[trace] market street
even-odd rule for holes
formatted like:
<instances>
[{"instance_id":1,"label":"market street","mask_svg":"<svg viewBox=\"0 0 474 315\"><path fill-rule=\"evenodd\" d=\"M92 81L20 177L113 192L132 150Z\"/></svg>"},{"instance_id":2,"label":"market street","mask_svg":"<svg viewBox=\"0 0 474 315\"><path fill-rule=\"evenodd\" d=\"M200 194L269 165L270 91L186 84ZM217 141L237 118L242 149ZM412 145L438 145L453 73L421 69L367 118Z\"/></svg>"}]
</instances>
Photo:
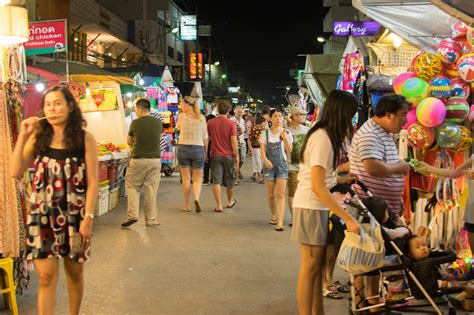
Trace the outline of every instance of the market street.
<instances>
[{"instance_id":1,"label":"market street","mask_svg":"<svg viewBox=\"0 0 474 315\"><path fill-rule=\"evenodd\" d=\"M142 212L140 221L128 229L120 229L120 224L126 217L126 198L120 198L120 206L111 212L95 219L92 258L85 268L85 292L81 314L290 314L296 314L296 282L298 271L299 257L297 243L290 240L291 229L287 228L285 232L275 232L273 226L268 224L269 212L266 201L265 186L252 182L247 176L236 189L237 205L232 209L226 209L221 215L213 212L214 207L211 186L203 186L203 213L199 214L182 212L182 196L179 183L179 177L176 172L172 177L162 177L158 198L160 227L145 227ZM17 298L20 314L31 315L36 314L36 295L37 289L36 274L32 274L31 288L24 295ZM58 291L57 314L67 314L67 293L63 270L61 270ZM347 312L347 300L326 300L328 313L334 311ZM343 271L336 271L336 279L342 280ZM243 174L249 174L250 169L246 168Z\"/></svg>"}]
</instances>

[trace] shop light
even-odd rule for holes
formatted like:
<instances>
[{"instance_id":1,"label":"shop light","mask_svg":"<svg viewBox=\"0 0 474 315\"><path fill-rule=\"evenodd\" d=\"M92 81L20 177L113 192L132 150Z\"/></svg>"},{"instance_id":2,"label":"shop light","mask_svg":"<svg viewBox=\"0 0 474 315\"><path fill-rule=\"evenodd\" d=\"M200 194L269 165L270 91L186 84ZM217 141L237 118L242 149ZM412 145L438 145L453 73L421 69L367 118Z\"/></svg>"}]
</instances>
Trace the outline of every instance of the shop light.
<instances>
[{"instance_id":1,"label":"shop light","mask_svg":"<svg viewBox=\"0 0 474 315\"><path fill-rule=\"evenodd\" d=\"M180 28L176 27L172 29L171 32L171 33L175 34L178 33L179 29Z\"/></svg>"},{"instance_id":2,"label":"shop light","mask_svg":"<svg viewBox=\"0 0 474 315\"><path fill-rule=\"evenodd\" d=\"M142 86L144 85L144 80L143 79L139 79L139 85L143 85Z\"/></svg>"},{"instance_id":3,"label":"shop light","mask_svg":"<svg viewBox=\"0 0 474 315\"><path fill-rule=\"evenodd\" d=\"M321 37L317 37L317 41L321 43L325 42L327 40L325 38Z\"/></svg>"},{"instance_id":4,"label":"shop light","mask_svg":"<svg viewBox=\"0 0 474 315\"><path fill-rule=\"evenodd\" d=\"M108 56L112 56L112 53L108 53Z\"/></svg>"},{"instance_id":5,"label":"shop light","mask_svg":"<svg viewBox=\"0 0 474 315\"><path fill-rule=\"evenodd\" d=\"M35 86L36 90L39 92L43 92L45 90L45 86L42 82L38 82Z\"/></svg>"},{"instance_id":6,"label":"shop light","mask_svg":"<svg viewBox=\"0 0 474 315\"><path fill-rule=\"evenodd\" d=\"M88 83L86 83L86 95L91 95L91 92L90 87Z\"/></svg>"},{"instance_id":7,"label":"shop light","mask_svg":"<svg viewBox=\"0 0 474 315\"><path fill-rule=\"evenodd\" d=\"M390 39L391 38L393 42L393 46L396 48L400 47L402 43L403 40L399 36L394 33L391 33L390 35Z\"/></svg>"},{"instance_id":8,"label":"shop light","mask_svg":"<svg viewBox=\"0 0 474 315\"><path fill-rule=\"evenodd\" d=\"M128 92L127 95L127 97L131 98L132 97L132 93L130 92Z\"/></svg>"},{"instance_id":9,"label":"shop light","mask_svg":"<svg viewBox=\"0 0 474 315\"><path fill-rule=\"evenodd\" d=\"M121 61L126 61L126 59L125 58L121 58Z\"/></svg>"},{"instance_id":10,"label":"shop light","mask_svg":"<svg viewBox=\"0 0 474 315\"><path fill-rule=\"evenodd\" d=\"M218 61L213 64L216 66L220 65L220 62Z\"/></svg>"},{"instance_id":11,"label":"shop light","mask_svg":"<svg viewBox=\"0 0 474 315\"><path fill-rule=\"evenodd\" d=\"M221 77L222 79L226 79L227 77L227 75L226 74L222 74Z\"/></svg>"},{"instance_id":12,"label":"shop light","mask_svg":"<svg viewBox=\"0 0 474 315\"><path fill-rule=\"evenodd\" d=\"M76 36L74 39L75 43L76 42L79 40Z\"/></svg>"},{"instance_id":13,"label":"shop light","mask_svg":"<svg viewBox=\"0 0 474 315\"><path fill-rule=\"evenodd\" d=\"M290 87L287 86L286 89L288 92L290 89Z\"/></svg>"},{"instance_id":14,"label":"shop light","mask_svg":"<svg viewBox=\"0 0 474 315\"><path fill-rule=\"evenodd\" d=\"M29 35L28 14L26 9L21 7L11 6L0 6L0 45L10 45L23 43L29 40ZM1 0L0 4L4 5L9 2Z\"/></svg>"},{"instance_id":15,"label":"shop light","mask_svg":"<svg viewBox=\"0 0 474 315\"><path fill-rule=\"evenodd\" d=\"M0 0L0 6L4 6L11 3L11 0Z\"/></svg>"},{"instance_id":16,"label":"shop light","mask_svg":"<svg viewBox=\"0 0 474 315\"><path fill-rule=\"evenodd\" d=\"M129 108L133 108L133 102L132 101L128 101L127 103L127 107Z\"/></svg>"}]
</instances>

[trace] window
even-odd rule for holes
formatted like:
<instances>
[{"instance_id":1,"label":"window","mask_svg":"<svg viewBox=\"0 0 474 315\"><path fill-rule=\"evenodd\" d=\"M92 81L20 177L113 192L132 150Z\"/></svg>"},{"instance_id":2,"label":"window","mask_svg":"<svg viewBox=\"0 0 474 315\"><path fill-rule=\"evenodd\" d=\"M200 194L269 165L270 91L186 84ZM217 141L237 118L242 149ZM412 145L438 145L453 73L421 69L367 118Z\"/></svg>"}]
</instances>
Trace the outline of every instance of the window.
<instances>
[{"instance_id":1,"label":"window","mask_svg":"<svg viewBox=\"0 0 474 315\"><path fill-rule=\"evenodd\" d=\"M168 46L168 57L173 58L173 60L175 56L174 55L174 48L170 46Z\"/></svg>"},{"instance_id":2,"label":"window","mask_svg":"<svg viewBox=\"0 0 474 315\"><path fill-rule=\"evenodd\" d=\"M182 53L178 51L177 54L177 61L179 62L183 62L183 53Z\"/></svg>"}]
</instances>

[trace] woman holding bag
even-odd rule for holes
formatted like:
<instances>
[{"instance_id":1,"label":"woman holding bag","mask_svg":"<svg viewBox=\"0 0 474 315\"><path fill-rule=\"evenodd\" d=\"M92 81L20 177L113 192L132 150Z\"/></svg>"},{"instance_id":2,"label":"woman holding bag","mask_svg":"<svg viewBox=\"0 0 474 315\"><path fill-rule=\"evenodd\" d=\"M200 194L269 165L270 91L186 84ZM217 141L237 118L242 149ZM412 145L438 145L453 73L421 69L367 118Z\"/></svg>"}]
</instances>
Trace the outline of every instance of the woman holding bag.
<instances>
[{"instance_id":1,"label":"woman holding bag","mask_svg":"<svg viewBox=\"0 0 474 315\"><path fill-rule=\"evenodd\" d=\"M301 149L300 160L300 170L298 176L299 183L295 195L293 209L293 222L292 239L300 242L300 254L301 258L300 269L297 286L297 298L299 314L324 314L324 310L322 290L322 273L326 248L329 223L329 208L345 221L348 231L359 233L359 226L356 220L344 210L331 194L329 189L338 183L345 183L353 180L354 176L350 174L338 179L335 170L341 162L338 158L346 153L345 142L353 136L352 118L356 113L358 106L356 99L351 93L334 89L328 96L324 105L321 120L312 127L308 133Z\"/></svg>"}]
</instances>

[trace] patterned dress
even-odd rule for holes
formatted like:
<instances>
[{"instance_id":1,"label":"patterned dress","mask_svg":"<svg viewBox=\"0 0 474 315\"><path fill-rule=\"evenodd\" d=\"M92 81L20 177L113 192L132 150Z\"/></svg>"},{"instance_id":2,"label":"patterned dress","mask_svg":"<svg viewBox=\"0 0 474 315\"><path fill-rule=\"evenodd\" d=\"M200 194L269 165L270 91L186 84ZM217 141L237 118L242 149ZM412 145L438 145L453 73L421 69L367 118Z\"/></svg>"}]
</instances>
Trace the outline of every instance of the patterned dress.
<instances>
[{"instance_id":1,"label":"patterned dress","mask_svg":"<svg viewBox=\"0 0 474 315\"><path fill-rule=\"evenodd\" d=\"M74 261L81 263L85 262L90 256L90 247L85 252L82 248L82 238L79 232L80 225L85 215L86 178L85 161L85 150L49 149L38 154L34 164L34 176L32 186L32 193L30 197L30 209L27 220L27 230L26 251L28 260L56 257L68 257Z\"/></svg>"}]
</instances>

